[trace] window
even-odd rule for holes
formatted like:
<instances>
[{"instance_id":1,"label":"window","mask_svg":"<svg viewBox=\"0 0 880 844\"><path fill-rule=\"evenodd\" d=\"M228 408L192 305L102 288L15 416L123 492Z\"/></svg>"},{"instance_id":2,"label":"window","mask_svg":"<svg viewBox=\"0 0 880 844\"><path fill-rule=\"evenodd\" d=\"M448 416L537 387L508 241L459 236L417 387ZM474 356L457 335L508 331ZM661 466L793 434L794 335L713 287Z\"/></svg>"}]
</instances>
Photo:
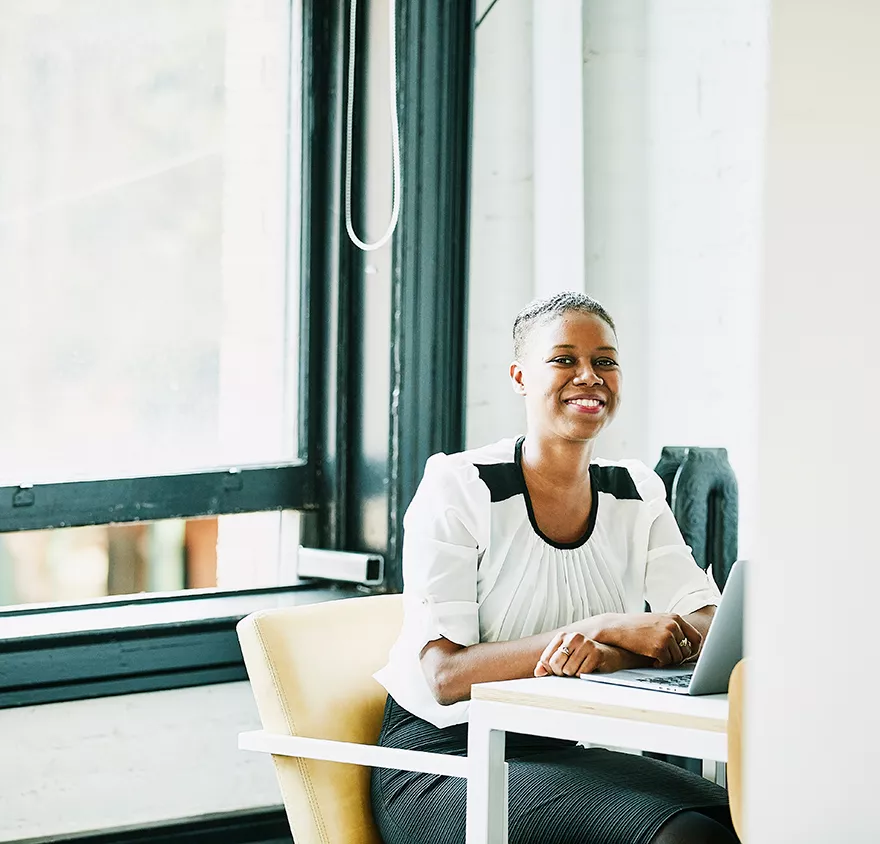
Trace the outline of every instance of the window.
<instances>
[{"instance_id":1,"label":"window","mask_svg":"<svg viewBox=\"0 0 880 844\"><path fill-rule=\"evenodd\" d=\"M239 589L296 583L296 554L299 542L299 513L283 511L91 526L5 533L0 538L0 606L92 601L103 597L146 593L168 593L186 589Z\"/></svg>"},{"instance_id":2,"label":"window","mask_svg":"<svg viewBox=\"0 0 880 844\"><path fill-rule=\"evenodd\" d=\"M302 61L302 9L292 0L119 0L6 0L0 7L0 263L3 270L0 342L0 604L87 600L108 595L203 586L229 588L277 585L293 579L290 555L298 540L297 510L314 505L313 472L305 434L304 370L309 328L300 276Z\"/></svg>"},{"instance_id":3,"label":"window","mask_svg":"<svg viewBox=\"0 0 880 844\"><path fill-rule=\"evenodd\" d=\"M398 79L404 171L400 228L385 256L365 257L345 239L343 200L348 3L331 0L4 0L0 13L0 467L0 708L239 680L246 677L234 630L235 620L258 608L326 600L361 593L357 587L292 583L298 544L385 554L385 588L399 588L402 518L429 455L462 447L469 109L473 23L456 5L399 0ZM365 174L385 167L355 159L354 217L367 232ZM369 119L353 121L355 150L368 155Z\"/></svg>"}]
</instances>

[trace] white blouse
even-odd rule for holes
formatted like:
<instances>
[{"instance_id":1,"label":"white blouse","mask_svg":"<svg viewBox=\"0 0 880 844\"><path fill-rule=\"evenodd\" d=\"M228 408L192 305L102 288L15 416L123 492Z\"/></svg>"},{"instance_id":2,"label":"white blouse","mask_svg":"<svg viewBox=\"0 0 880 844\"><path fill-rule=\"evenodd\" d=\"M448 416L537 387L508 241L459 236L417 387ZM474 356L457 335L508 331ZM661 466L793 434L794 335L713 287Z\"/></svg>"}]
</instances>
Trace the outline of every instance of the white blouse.
<instances>
[{"instance_id":1,"label":"white blouse","mask_svg":"<svg viewBox=\"0 0 880 844\"><path fill-rule=\"evenodd\" d=\"M662 480L641 462L596 460L591 464L592 506L585 535L571 543L557 543L542 534L536 523L521 466L522 438L456 454L432 456L404 519L403 568L404 624L386 665L374 676L403 708L439 727L466 722L469 703L464 701L445 706L435 701L420 665L419 654L427 642L443 637L463 646L522 638L548 631L597 614L643 612L646 600L653 611L686 614L719 602L719 593L711 577L697 566L667 504Z\"/></svg>"}]
</instances>

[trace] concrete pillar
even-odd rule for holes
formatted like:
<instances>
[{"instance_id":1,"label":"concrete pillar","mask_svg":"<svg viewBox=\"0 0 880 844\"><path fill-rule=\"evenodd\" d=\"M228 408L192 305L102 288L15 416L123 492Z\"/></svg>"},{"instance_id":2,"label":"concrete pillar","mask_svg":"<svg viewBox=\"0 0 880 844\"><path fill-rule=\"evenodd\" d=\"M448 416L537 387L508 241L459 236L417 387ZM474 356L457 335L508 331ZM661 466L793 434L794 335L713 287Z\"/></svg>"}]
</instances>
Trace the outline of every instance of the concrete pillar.
<instances>
[{"instance_id":1,"label":"concrete pillar","mask_svg":"<svg viewBox=\"0 0 880 844\"><path fill-rule=\"evenodd\" d=\"M877 595L880 590L880 562L876 526L876 480L880 472L877 430L879 353L877 344L880 262L876 234L880 208L880 101L878 97L880 6L871 0L773 0L766 170L765 245L759 366L759 548L750 589L749 645L754 656L747 701L747 841L757 844L785 841L824 844L834 841L863 844L880 840L880 816L876 808L876 761L880 756L875 680Z\"/></svg>"}]
</instances>

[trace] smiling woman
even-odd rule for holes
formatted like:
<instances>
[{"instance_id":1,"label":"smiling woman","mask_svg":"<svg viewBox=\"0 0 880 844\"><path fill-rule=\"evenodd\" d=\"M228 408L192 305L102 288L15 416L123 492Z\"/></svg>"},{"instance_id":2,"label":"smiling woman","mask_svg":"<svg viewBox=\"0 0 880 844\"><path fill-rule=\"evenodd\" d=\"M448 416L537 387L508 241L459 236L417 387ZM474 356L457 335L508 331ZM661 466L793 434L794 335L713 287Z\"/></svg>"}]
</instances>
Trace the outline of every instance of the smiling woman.
<instances>
[{"instance_id":1,"label":"smiling woman","mask_svg":"<svg viewBox=\"0 0 880 844\"><path fill-rule=\"evenodd\" d=\"M598 303L583 294L564 293L530 304L514 321L515 362L510 366L511 384L526 403L527 434L463 453L433 455L406 515L403 556L405 620L387 665L376 676L389 692L381 745L465 754L470 687L473 683L551 674L566 676L638 666L677 664L695 656L708 629L719 597L716 586L696 564L666 502L664 482L638 460L610 461L593 458L595 438L613 419L620 402L622 380L614 321ZM510 841L557 844L574 840L606 844L733 843L724 790L697 776L653 759L582 748L556 740L511 736L508 741ZM428 841L456 844L464 840L465 785L457 779L377 769L373 776L373 809L386 843Z\"/></svg>"},{"instance_id":2,"label":"smiling woman","mask_svg":"<svg viewBox=\"0 0 880 844\"><path fill-rule=\"evenodd\" d=\"M620 400L621 380L615 327L612 319L598 303L580 294L564 293L526 309L514 323L514 349L517 359L511 364L510 373L515 391L525 397L527 417L530 427L547 425L563 438L592 439L614 418Z\"/></svg>"}]
</instances>

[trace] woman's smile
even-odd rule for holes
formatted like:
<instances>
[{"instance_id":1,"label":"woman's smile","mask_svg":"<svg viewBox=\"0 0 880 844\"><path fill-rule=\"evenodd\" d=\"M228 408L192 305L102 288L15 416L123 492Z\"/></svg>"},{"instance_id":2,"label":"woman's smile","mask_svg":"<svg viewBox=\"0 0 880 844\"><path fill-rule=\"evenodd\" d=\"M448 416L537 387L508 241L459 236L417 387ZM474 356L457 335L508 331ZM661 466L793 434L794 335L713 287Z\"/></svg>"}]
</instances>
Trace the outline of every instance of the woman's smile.
<instances>
[{"instance_id":1,"label":"woman's smile","mask_svg":"<svg viewBox=\"0 0 880 844\"><path fill-rule=\"evenodd\" d=\"M605 408L607 403L604 398L596 396L588 396L584 395L571 397L564 399L564 403L573 409L577 413L596 415L600 414Z\"/></svg>"}]
</instances>

